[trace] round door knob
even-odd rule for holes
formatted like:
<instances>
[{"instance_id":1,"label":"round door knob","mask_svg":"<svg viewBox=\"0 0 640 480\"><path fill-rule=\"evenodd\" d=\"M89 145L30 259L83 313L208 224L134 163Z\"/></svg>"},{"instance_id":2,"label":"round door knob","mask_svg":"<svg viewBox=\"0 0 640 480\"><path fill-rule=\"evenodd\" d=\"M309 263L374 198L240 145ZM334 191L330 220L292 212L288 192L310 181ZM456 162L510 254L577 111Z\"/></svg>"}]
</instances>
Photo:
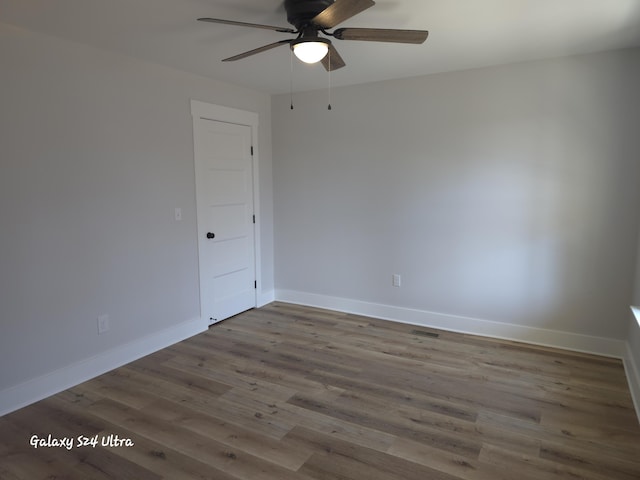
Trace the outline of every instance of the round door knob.
<instances>
[{"instance_id":1,"label":"round door knob","mask_svg":"<svg viewBox=\"0 0 640 480\"><path fill-rule=\"evenodd\" d=\"M211 232L208 232L206 235L207 239L211 239L215 238L215 234Z\"/></svg>"}]
</instances>

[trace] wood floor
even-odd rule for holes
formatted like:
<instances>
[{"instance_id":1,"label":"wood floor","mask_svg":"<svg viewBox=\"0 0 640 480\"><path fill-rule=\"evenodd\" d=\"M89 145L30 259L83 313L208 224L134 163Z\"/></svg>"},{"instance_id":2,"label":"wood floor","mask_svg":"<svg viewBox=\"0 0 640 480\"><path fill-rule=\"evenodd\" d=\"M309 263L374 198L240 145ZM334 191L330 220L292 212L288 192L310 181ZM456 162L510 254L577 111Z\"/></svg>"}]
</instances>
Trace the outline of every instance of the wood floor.
<instances>
[{"instance_id":1,"label":"wood floor","mask_svg":"<svg viewBox=\"0 0 640 480\"><path fill-rule=\"evenodd\" d=\"M531 480L535 479L640 480L640 430L620 360L422 328L278 303L243 314L215 326L205 333L6 416L0 418L0 479L95 479L334 480ZM31 446L32 437L47 443L70 438L72 448Z\"/></svg>"}]
</instances>

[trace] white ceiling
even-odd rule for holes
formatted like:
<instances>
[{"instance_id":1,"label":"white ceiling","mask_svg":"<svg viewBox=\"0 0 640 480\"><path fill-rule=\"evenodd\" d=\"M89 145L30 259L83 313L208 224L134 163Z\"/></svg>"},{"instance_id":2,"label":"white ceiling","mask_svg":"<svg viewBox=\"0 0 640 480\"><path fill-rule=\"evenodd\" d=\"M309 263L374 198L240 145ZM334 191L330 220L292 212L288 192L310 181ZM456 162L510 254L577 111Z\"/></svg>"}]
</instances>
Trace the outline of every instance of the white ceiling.
<instances>
[{"instance_id":1,"label":"white ceiling","mask_svg":"<svg viewBox=\"0 0 640 480\"><path fill-rule=\"evenodd\" d=\"M347 85L551 57L621 48L640 45L640 0L377 0L374 6L339 26L430 30L430 36L424 45L389 44L333 40L348 66L332 73L331 82L333 86ZM292 36L273 31L197 22L198 17L213 17L288 27L282 0L2 0L0 7L0 22L113 51L186 71L270 93L289 92L291 63L289 49L285 46L235 62L221 63L221 59ZM326 88L329 77L320 65L308 66L295 61L293 72L294 91Z\"/></svg>"}]
</instances>

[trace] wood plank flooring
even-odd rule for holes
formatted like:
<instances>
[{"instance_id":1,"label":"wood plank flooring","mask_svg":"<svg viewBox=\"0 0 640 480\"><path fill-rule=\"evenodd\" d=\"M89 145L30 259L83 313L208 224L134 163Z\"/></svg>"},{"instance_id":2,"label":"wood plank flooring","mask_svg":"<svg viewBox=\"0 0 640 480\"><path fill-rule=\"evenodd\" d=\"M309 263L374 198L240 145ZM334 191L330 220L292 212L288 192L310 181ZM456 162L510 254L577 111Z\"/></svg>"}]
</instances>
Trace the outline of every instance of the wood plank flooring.
<instances>
[{"instance_id":1,"label":"wood plank flooring","mask_svg":"<svg viewBox=\"0 0 640 480\"><path fill-rule=\"evenodd\" d=\"M23 409L0 418L0 479L63 479L366 480L640 480L640 430L620 360L410 326L305 307L276 303L245 313L212 327L209 331ZM34 437L72 440L72 448L33 446L29 441ZM134 446L101 445L111 435L133 442ZM98 440L98 445L78 446L78 437Z\"/></svg>"}]
</instances>

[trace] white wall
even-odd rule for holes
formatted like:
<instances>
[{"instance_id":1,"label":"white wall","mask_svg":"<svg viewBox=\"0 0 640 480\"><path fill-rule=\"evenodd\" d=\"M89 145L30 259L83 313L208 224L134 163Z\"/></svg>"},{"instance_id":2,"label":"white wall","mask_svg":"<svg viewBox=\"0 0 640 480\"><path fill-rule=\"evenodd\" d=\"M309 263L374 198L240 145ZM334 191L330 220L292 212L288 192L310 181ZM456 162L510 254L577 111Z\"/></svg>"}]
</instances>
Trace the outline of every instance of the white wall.
<instances>
[{"instance_id":1,"label":"white wall","mask_svg":"<svg viewBox=\"0 0 640 480\"><path fill-rule=\"evenodd\" d=\"M633 315L629 315L630 319L629 324L628 338L632 353L633 352L636 365L640 368L640 328L639 321ZM638 248L638 261L636 278L632 303L636 307L640 306L640 242Z\"/></svg>"},{"instance_id":2,"label":"white wall","mask_svg":"<svg viewBox=\"0 0 640 480\"><path fill-rule=\"evenodd\" d=\"M326 90L294 95L295 109L290 111L289 95L274 96L272 110L274 165L276 281L277 298L327 305L345 305L345 309L406 315L422 312L442 326L465 325L466 330L500 333L500 325L515 327L506 331L547 332L542 336L554 344L558 330L573 335L616 339L613 355L627 336L638 226L640 164L638 160L640 113L640 50L635 49L377 83L333 90L333 110L328 112ZM402 274L402 288L391 287L391 274ZM473 327L482 320L496 322L489 330ZM576 349L599 350L580 342Z\"/></svg>"},{"instance_id":3,"label":"white wall","mask_svg":"<svg viewBox=\"0 0 640 480\"><path fill-rule=\"evenodd\" d=\"M117 363L119 351L135 357L147 338L170 342L182 326L199 322L198 277L192 121L190 98L259 113L261 220L263 290L273 292L273 256L270 99L267 95L0 24L0 226L0 400L0 415L27 390L38 396L37 379L48 379L51 390L61 385L45 374L73 367L88 375L96 365L101 369L101 355ZM106 334L97 336L97 315L110 314L111 330ZM175 207L182 207L183 221L174 221Z\"/></svg>"},{"instance_id":4,"label":"white wall","mask_svg":"<svg viewBox=\"0 0 640 480\"><path fill-rule=\"evenodd\" d=\"M639 419L640 419L640 328L639 321L633 314L629 314L629 325L626 354L624 359L626 371ZM633 296L631 302L635 307L640 306L640 239L639 237L637 253L636 280L635 280Z\"/></svg>"}]
</instances>

